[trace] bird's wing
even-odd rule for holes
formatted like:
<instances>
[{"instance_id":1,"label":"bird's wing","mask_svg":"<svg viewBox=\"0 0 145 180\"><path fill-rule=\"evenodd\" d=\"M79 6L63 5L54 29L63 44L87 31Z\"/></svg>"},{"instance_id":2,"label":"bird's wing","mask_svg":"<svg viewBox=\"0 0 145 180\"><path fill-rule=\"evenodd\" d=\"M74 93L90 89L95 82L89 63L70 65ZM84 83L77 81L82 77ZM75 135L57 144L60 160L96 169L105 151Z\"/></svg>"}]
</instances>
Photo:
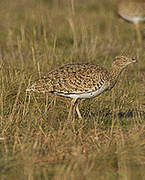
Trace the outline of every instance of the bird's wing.
<instances>
[{"instance_id":1,"label":"bird's wing","mask_svg":"<svg viewBox=\"0 0 145 180\"><path fill-rule=\"evenodd\" d=\"M96 90L100 88L106 81L109 75L109 73L105 68L98 66L100 65L86 64L67 64L53 71L52 71L46 76L41 79L37 82L35 83L35 87L36 87L41 91L50 92L54 92L73 93L77 93Z\"/></svg>"}]
</instances>

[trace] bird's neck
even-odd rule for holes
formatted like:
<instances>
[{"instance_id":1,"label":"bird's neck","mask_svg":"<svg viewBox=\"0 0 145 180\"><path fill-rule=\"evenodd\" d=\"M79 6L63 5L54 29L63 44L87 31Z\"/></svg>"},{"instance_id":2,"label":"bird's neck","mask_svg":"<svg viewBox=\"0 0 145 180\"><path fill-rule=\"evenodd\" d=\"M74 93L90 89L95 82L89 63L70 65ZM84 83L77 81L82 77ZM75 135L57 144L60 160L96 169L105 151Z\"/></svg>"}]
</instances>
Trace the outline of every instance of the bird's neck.
<instances>
[{"instance_id":1,"label":"bird's neck","mask_svg":"<svg viewBox=\"0 0 145 180\"><path fill-rule=\"evenodd\" d=\"M111 71L111 76L110 85L110 89L113 88L117 81L121 73L125 68L125 67L116 66L112 66Z\"/></svg>"}]
</instances>

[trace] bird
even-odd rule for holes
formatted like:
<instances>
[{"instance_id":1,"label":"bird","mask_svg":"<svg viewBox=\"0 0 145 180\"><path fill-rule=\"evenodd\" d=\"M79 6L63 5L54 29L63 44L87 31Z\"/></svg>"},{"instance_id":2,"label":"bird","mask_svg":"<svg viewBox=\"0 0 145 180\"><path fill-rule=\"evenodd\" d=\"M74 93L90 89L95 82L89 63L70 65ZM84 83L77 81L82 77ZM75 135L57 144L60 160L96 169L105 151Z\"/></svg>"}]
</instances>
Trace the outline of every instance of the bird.
<instances>
[{"instance_id":1,"label":"bird","mask_svg":"<svg viewBox=\"0 0 145 180\"><path fill-rule=\"evenodd\" d=\"M109 70L106 68L99 65L87 63L80 63L66 64L57 68L56 69L51 71L46 75L37 80L25 90L28 92L33 92L49 94L54 94L58 96L60 96L67 97L72 99L67 119L71 119L72 117L73 112L77 112L79 119L82 119L82 116L79 110L78 103L79 105L78 100L81 100L93 98L100 95L104 92L108 90L111 90L115 85L122 71L130 64L136 62L136 58L131 58L125 55L120 55L122 56L116 56L113 61L111 68Z\"/></svg>"},{"instance_id":2,"label":"bird","mask_svg":"<svg viewBox=\"0 0 145 180\"><path fill-rule=\"evenodd\" d=\"M118 0L118 2L117 7L118 5L117 11L118 15L123 19L134 24L135 26L137 35L138 43L141 44L142 40L139 24L140 23L145 21L145 0Z\"/></svg>"}]
</instances>

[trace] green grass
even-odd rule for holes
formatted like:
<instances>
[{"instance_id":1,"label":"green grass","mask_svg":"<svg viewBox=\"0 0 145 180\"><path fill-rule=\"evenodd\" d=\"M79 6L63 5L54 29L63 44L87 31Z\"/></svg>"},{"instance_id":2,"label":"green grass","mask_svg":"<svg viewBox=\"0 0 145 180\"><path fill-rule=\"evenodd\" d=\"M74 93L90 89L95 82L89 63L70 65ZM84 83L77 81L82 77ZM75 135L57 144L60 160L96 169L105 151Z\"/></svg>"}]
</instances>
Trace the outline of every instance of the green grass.
<instances>
[{"instance_id":1,"label":"green grass","mask_svg":"<svg viewBox=\"0 0 145 180\"><path fill-rule=\"evenodd\" d=\"M74 9L70 1L55 1L42 0L36 1L32 0L29 2L23 0L20 4L18 0L12 1L9 0L0 2L0 17L1 21L0 28L0 121L0 180L11 180L16 179L20 180L49 179L63 179L82 180L86 179L111 180L134 180L143 179L145 175L144 167L145 163L145 136L144 132L145 124L145 61L144 40L140 48L137 43L134 26L119 19L115 16L115 5L113 0L96 2L95 0L85 1L74 1ZM37 78L45 74L49 71L65 63L78 62L89 62L102 65L109 68L114 57L123 53L127 53L131 57L137 56L138 64L130 65L128 68L121 76L115 88L94 99L84 101L80 106L81 114L84 116L82 122L76 117L74 121L68 122L67 118L70 101L59 97L36 94L26 94L26 88Z\"/></svg>"}]
</instances>

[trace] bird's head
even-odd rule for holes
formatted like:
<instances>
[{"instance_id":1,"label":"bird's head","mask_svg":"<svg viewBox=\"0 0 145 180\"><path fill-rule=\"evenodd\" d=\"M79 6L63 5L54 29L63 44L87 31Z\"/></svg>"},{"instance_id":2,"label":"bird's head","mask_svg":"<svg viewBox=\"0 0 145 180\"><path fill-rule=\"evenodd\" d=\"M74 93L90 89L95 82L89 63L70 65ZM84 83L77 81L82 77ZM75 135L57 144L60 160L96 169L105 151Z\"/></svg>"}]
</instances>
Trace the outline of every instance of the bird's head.
<instances>
[{"instance_id":1,"label":"bird's head","mask_svg":"<svg viewBox=\"0 0 145 180\"><path fill-rule=\"evenodd\" d=\"M136 61L136 59L135 58L131 58L126 56L116 56L113 62L112 66L118 68L116 67L120 68L124 68L128 65L132 63L135 63Z\"/></svg>"}]
</instances>

